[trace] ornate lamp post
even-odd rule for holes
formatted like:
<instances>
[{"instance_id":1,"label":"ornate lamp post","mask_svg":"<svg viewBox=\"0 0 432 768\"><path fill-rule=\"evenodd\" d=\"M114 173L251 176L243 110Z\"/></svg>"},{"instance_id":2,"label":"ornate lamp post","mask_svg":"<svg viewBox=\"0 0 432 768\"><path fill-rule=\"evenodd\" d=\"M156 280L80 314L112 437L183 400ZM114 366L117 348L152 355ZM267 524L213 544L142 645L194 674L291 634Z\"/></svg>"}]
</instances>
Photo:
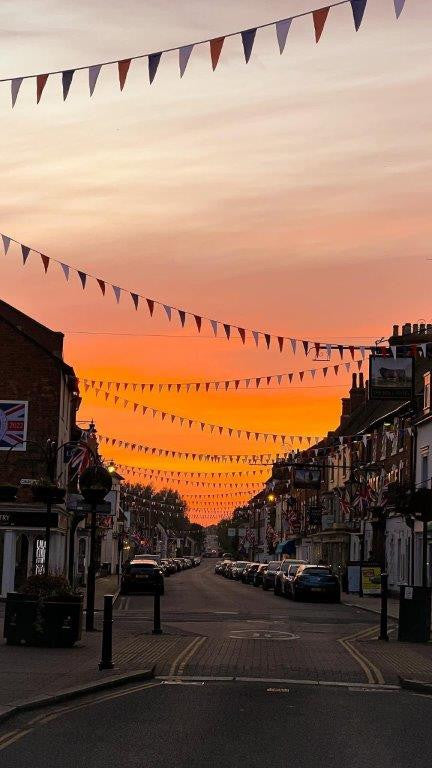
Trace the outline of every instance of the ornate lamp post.
<instances>
[{"instance_id":1,"label":"ornate lamp post","mask_svg":"<svg viewBox=\"0 0 432 768\"><path fill-rule=\"evenodd\" d=\"M101 465L95 465L87 468L79 477L79 485L80 491L86 502L91 505L91 527L90 550L90 559L87 578L86 631L94 631L94 626L95 579L96 573L96 513L97 505L103 502L105 498L110 491L112 486L112 478L110 472Z\"/></svg>"}]
</instances>

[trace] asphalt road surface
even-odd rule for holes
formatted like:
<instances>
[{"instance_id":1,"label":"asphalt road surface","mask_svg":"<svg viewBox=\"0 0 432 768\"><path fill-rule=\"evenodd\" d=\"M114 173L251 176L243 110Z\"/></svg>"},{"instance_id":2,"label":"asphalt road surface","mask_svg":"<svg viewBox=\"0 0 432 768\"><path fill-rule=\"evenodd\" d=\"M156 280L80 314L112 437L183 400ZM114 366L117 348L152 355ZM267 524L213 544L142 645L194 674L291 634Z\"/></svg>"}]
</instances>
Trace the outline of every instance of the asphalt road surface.
<instances>
[{"instance_id":1,"label":"asphalt road surface","mask_svg":"<svg viewBox=\"0 0 432 768\"><path fill-rule=\"evenodd\" d=\"M187 644L177 660L157 664L156 678L133 687L108 691L19 717L0 725L0 764L2 768L160 768L259 768L273 766L352 768L429 768L432 751L432 696L403 692L387 678L380 680L355 643L353 636L372 637L377 625L377 616L348 606L316 603L293 603L260 590L213 575L215 560L208 560L199 567L168 578L162 605L164 638L172 636ZM122 598L115 612L114 627L130 628L133 646L145 648L150 639L152 602L149 597L137 595Z\"/></svg>"}]
</instances>

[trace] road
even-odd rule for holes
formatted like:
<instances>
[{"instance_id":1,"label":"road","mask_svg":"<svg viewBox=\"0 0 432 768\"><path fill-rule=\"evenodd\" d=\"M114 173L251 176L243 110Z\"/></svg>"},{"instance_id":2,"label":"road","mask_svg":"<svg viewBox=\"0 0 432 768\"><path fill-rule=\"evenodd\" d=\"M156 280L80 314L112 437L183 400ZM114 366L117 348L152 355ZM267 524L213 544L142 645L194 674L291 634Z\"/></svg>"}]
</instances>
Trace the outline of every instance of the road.
<instances>
[{"instance_id":1,"label":"road","mask_svg":"<svg viewBox=\"0 0 432 768\"><path fill-rule=\"evenodd\" d=\"M237 768L243 764L255 768L275 764L314 768L318 765L330 765L334 768L425 768L430 765L432 697L404 692L394 685L367 680L372 668L357 655L355 641L340 642L342 638L376 631L376 616L342 605L329 605L292 603L268 593L214 576L214 562L206 561L198 569L180 573L168 580L163 601L164 639L185 640L178 658L160 659L154 680L126 689L110 691L9 720L0 727L0 763L3 768L94 768L163 766L167 768ZM137 645L150 638L151 600L144 596L132 596L122 600L116 612L115 626L130 627Z\"/></svg>"}]
</instances>

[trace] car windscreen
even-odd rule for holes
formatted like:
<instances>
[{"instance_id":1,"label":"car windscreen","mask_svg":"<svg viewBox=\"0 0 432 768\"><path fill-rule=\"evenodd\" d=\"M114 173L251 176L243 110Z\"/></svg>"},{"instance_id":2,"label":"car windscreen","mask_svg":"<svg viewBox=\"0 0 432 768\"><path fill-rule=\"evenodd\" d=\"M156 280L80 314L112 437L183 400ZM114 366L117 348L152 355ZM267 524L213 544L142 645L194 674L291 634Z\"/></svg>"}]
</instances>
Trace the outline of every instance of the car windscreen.
<instances>
[{"instance_id":1,"label":"car windscreen","mask_svg":"<svg viewBox=\"0 0 432 768\"><path fill-rule=\"evenodd\" d=\"M308 567L303 570L304 575L327 575L331 574L331 569L329 568L315 568L311 567L311 568Z\"/></svg>"},{"instance_id":2,"label":"car windscreen","mask_svg":"<svg viewBox=\"0 0 432 768\"><path fill-rule=\"evenodd\" d=\"M278 561L272 561L274 562L270 562L268 566L268 570L273 571L274 571L278 570L280 566L280 562Z\"/></svg>"},{"instance_id":3,"label":"car windscreen","mask_svg":"<svg viewBox=\"0 0 432 768\"><path fill-rule=\"evenodd\" d=\"M151 573L155 571L156 566L152 564L138 564L136 565L130 565L128 569L127 568L127 573L134 575L146 574Z\"/></svg>"},{"instance_id":4,"label":"car windscreen","mask_svg":"<svg viewBox=\"0 0 432 768\"><path fill-rule=\"evenodd\" d=\"M300 566L297 564L298 565L293 565L289 566L288 573L291 575L295 575L297 572Z\"/></svg>"}]
</instances>

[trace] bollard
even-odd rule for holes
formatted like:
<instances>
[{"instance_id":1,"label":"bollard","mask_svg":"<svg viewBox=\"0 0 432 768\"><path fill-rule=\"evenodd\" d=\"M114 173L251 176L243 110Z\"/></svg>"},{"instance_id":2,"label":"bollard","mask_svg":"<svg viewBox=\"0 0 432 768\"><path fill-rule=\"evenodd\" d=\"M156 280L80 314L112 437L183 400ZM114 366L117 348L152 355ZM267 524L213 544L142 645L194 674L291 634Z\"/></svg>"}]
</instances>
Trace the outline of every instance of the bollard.
<instances>
[{"instance_id":1,"label":"bollard","mask_svg":"<svg viewBox=\"0 0 432 768\"><path fill-rule=\"evenodd\" d=\"M154 596L154 623L153 634L158 635L162 634L160 611L160 593L156 592Z\"/></svg>"},{"instance_id":2,"label":"bollard","mask_svg":"<svg viewBox=\"0 0 432 768\"><path fill-rule=\"evenodd\" d=\"M380 628L380 632L379 639L381 640L388 641L389 639L387 630L388 618L387 602L388 598L388 577L387 573L381 573L381 607Z\"/></svg>"},{"instance_id":3,"label":"bollard","mask_svg":"<svg viewBox=\"0 0 432 768\"><path fill-rule=\"evenodd\" d=\"M99 670L109 669L113 669L114 665L112 659L112 629L113 621L112 617L113 611L113 595L104 595L104 602L103 630L102 639L102 646L101 659L99 663Z\"/></svg>"}]
</instances>

